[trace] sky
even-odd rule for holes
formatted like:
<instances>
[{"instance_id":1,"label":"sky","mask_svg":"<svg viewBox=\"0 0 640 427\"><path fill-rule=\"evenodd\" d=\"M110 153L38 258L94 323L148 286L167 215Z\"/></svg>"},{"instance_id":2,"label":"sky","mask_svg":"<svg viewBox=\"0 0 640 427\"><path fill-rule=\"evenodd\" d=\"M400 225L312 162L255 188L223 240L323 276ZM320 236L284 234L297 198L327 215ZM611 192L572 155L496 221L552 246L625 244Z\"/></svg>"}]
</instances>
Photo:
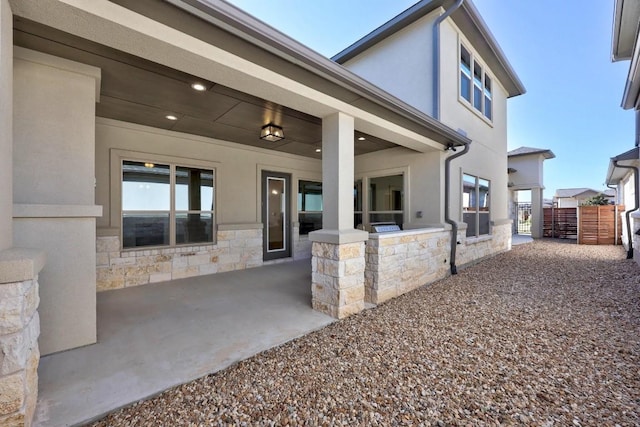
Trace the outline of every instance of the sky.
<instances>
[{"instance_id":1,"label":"sky","mask_svg":"<svg viewBox=\"0 0 640 427\"><path fill-rule=\"evenodd\" d=\"M620 107L630 61L611 62L611 38L614 0L473 0L477 8L527 89L527 93L508 100L508 147L513 149L523 146L551 149L557 157L544 162L545 198L551 198L557 189L584 187L602 191L610 158L634 148L634 113ZM323 55L330 57L414 4L418 0L229 0L235 5Z\"/></svg>"}]
</instances>

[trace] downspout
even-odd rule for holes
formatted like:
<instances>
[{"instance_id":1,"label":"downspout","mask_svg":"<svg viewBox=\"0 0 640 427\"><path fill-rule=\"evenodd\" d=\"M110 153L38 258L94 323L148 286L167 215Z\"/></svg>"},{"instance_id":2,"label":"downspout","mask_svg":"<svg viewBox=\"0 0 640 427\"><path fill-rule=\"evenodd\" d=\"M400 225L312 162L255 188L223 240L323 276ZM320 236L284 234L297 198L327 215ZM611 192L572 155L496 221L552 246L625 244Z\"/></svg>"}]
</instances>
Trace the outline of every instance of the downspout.
<instances>
[{"instance_id":1,"label":"downspout","mask_svg":"<svg viewBox=\"0 0 640 427\"><path fill-rule=\"evenodd\" d=\"M606 186L610 189L614 190L615 194L615 199L614 204L615 202L614 215L614 245L618 246L618 237L617 233L618 229L618 220L619 222L618 213L618 195L617 186L613 186L610 184L606 184Z\"/></svg>"},{"instance_id":2,"label":"downspout","mask_svg":"<svg viewBox=\"0 0 640 427\"><path fill-rule=\"evenodd\" d=\"M440 120L440 24L462 5L465 0L457 0L455 4L447 10L435 20L433 28L433 71L434 69L433 78L433 118Z\"/></svg>"},{"instance_id":3,"label":"downspout","mask_svg":"<svg viewBox=\"0 0 640 427\"><path fill-rule=\"evenodd\" d=\"M449 207L450 203L450 165L451 161L467 153L470 148L470 143L465 143L464 148L461 152L449 156L445 161L445 189L444 212L445 222L451 225L452 229L451 233L450 266L451 274L453 275L457 274L456 259L457 239L458 227L457 222L450 218L450 211ZM454 149L451 143L447 148L447 150Z\"/></svg>"},{"instance_id":4,"label":"downspout","mask_svg":"<svg viewBox=\"0 0 640 427\"><path fill-rule=\"evenodd\" d=\"M634 211L638 210L640 206L640 194L638 193L640 185L640 180L639 171L638 167L632 166L619 165L617 160L614 160L613 163L614 167L616 167L628 169L632 169L634 172L634 201L635 205L634 205L633 209L626 211L625 215L626 217L626 223L628 243L627 259L633 259L633 237L631 233L630 214Z\"/></svg>"}]
</instances>

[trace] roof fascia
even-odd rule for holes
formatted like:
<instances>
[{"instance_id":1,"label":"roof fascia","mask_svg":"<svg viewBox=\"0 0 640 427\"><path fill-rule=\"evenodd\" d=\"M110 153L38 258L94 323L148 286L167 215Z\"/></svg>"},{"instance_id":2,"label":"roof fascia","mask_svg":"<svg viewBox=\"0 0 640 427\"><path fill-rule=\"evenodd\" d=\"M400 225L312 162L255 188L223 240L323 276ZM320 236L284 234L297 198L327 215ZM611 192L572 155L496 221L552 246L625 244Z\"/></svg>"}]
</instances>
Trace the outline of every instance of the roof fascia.
<instances>
[{"instance_id":1,"label":"roof fascia","mask_svg":"<svg viewBox=\"0 0 640 427\"><path fill-rule=\"evenodd\" d=\"M459 146L471 143L470 139L437 120L384 91L340 65L298 42L272 27L238 8L226 2L211 2L204 0L165 0L166 2L221 28L240 38L301 67L384 108L434 132L440 137L437 141L445 145L450 141Z\"/></svg>"},{"instance_id":2,"label":"roof fascia","mask_svg":"<svg viewBox=\"0 0 640 427\"><path fill-rule=\"evenodd\" d=\"M381 41L389 37L400 30L410 25L445 4L447 0L424 0L415 4L384 24L374 30L332 57L331 59L339 64L343 64Z\"/></svg>"},{"instance_id":3,"label":"roof fascia","mask_svg":"<svg viewBox=\"0 0 640 427\"><path fill-rule=\"evenodd\" d=\"M622 20L622 5L624 0L615 0L614 11L612 34L611 59L613 62L628 59L628 57L621 57L619 54L619 47L620 35Z\"/></svg>"},{"instance_id":4,"label":"roof fascia","mask_svg":"<svg viewBox=\"0 0 640 427\"><path fill-rule=\"evenodd\" d=\"M635 43L633 51L632 58L623 94L621 106L625 109L637 108L638 104L638 96L640 92L640 44L638 38L638 30L636 33ZM640 30L640 25L637 29Z\"/></svg>"}]
</instances>

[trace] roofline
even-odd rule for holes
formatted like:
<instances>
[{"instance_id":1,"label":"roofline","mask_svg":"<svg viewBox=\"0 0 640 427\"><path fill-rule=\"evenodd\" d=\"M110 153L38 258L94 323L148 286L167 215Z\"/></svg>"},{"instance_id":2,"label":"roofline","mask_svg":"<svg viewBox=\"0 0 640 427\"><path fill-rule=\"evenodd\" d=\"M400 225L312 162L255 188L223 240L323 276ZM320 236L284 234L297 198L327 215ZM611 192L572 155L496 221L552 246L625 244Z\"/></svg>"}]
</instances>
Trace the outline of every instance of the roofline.
<instances>
[{"instance_id":1,"label":"roofline","mask_svg":"<svg viewBox=\"0 0 640 427\"><path fill-rule=\"evenodd\" d=\"M415 4L382 25L333 56L331 59L336 62L341 64L353 58L378 43L423 17L445 4L446 0L424 0Z\"/></svg>"},{"instance_id":2,"label":"roofline","mask_svg":"<svg viewBox=\"0 0 640 427\"><path fill-rule=\"evenodd\" d=\"M422 0L414 5L332 57L331 59L341 64L353 58L379 42L385 39L436 9L445 5L448 0ZM471 0L466 0L462 5L461 9L466 13L478 30L510 80L512 87L509 91L509 97L525 94L526 89L509 62L501 48L477 9ZM450 17L454 19L455 14Z\"/></svg>"},{"instance_id":3,"label":"roofline","mask_svg":"<svg viewBox=\"0 0 640 427\"><path fill-rule=\"evenodd\" d=\"M636 147L632 149L611 158L610 160L605 183L608 185L613 184L617 184L623 178L615 179L613 177L614 172L619 168L615 166L614 162L627 161L639 161L640 153L640 147Z\"/></svg>"},{"instance_id":4,"label":"roofline","mask_svg":"<svg viewBox=\"0 0 640 427\"><path fill-rule=\"evenodd\" d=\"M247 13L239 8L224 1L211 2L204 0L165 0L166 2L221 28L242 39L303 68L382 107L438 134L447 142L435 141L445 145L448 141L458 145L465 145L471 142L469 138L403 101L386 92L338 64Z\"/></svg>"},{"instance_id":5,"label":"roofline","mask_svg":"<svg viewBox=\"0 0 640 427\"><path fill-rule=\"evenodd\" d=\"M549 149L539 149L541 150L523 153L507 154L508 158L515 157L530 155L537 155L541 154L545 156L545 159L551 159L556 157L554 153Z\"/></svg>"},{"instance_id":6,"label":"roofline","mask_svg":"<svg viewBox=\"0 0 640 427\"><path fill-rule=\"evenodd\" d=\"M622 6L623 0L615 0L614 9L614 14L612 28L612 35L611 58L612 62L615 62L627 59L630 59L627 57L621 57L618 52L618 46L621 27L622 13Z\"/></svg>"},{"instance_id":7,"label":"roofline","mask_svg":"<svg viewBox=\"0 0 640 427\"><path fill-rule=\"evenodd\" d=\"M626 110L633 108L637 105L638 100L638 96L640 92L640 43L635 43L631 59L631 63L629 69L622 98L621 107ZM636 34L636 40L638 36L638 31ZM637 30L640 31L640 25Z\"/></svg>"}]
</instances>

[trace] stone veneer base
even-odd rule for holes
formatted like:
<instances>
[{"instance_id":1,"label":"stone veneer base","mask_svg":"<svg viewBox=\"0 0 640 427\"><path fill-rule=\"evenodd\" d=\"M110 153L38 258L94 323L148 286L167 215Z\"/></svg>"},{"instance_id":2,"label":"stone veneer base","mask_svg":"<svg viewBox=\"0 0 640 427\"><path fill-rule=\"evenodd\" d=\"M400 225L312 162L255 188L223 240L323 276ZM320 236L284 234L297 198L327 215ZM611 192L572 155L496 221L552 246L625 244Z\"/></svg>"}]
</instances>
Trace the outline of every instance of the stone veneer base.
<instances>
[{"instance_id":1,"label":"stone veneer base","mask_svg":"<svg viewBox=\"0 0 640 427\"><path fill-rule=\"evenodd\" d=\"M98 236L96 245L97 263L96 271L97 279L97 290L102 291L178 279L256 267L263 265L262 229L253 228L249 229L231 229L218 231L216 244L197 245L162 248L127 250L122 250L119 236Z\"/></svg>"},{"instance_id":2,"label":"stone veneer base","mask_svg":"<svg viewBox=\"0 0 640 427\"><path fill-rule=\"evenodd\" d=\"M33 256L23 250L10 250L0 252L0 267L3 272L3 283L0 283L0 426L30 426L34 415L38 392L37 386L38 380L37 371L40 355L38 345L38 338L40 331L40 323L37 310L39 303L39 295L38 274L43 265L44 257L40 252L31 251ZM5 282L13 274L18 280ZM24 274L30 270L28 279Z\"/></svg>"}]
</instances>

